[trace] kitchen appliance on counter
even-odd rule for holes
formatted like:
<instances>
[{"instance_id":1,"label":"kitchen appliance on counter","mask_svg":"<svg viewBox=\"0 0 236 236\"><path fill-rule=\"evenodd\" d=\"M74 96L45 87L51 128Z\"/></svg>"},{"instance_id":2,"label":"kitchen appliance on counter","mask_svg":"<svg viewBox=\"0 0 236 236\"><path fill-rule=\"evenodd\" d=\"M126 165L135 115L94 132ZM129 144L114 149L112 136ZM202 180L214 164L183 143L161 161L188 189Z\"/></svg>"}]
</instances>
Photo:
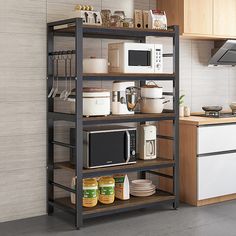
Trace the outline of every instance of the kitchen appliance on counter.
<instances>
[{"instance_id":1,"label":"kitchen appliance on counter","mask_svg":"<svg viewBox=\"0 0 236 236\"><path fill-rule=\"evenodd\" d=\"M89 87L85 87L84 89L83 87L83 116L89 117L90 116L106 116L110 114L110 91L109 91L105 89ZM71 104L71 113L75 114L75 98L69 98L68 100Z\"/></svg>"},{"instance_id":2,"label":"kitchen appliance on counter","mask_svg":"<svg viewBox=\"0 0 236 236\"><path fill-rule=\"evenodd\" d=\"M163 45L159 44L133 43L124 42L120 43L114 43L108 44L108 54L109 68L109 72L116 73L161 73L163 69Z\"/></svg>"},{"instance_id":3,"label":"kitchen appliance on counter","mask_svg":"<svg viewBox=\"0 0 236 236\"><path fill-rule=\"evenodd\" d=\"M127 88L136 86L134 85L136 84L132 81L127 81L123 82L119 81L115 81L113 82L112 91L112 114L117 115L130 114L134 114L134 112L133 110L129 110L127 106L126 91Z\"/></svg>"},{"instance_id":4,"label":"kitchen appliance on counter","mask_svg":"<svg viewBox=\"0 0 236 236\"><path fill-rule=\"evenodd\" d=\"M146 125L141 125L139 131L139 158L145 160L149 160L154 159L157 157L156 142L156 126L154 125L148 125L144 124Z\"/></svg>"},{"instance_id":5,"label":"kitchen appliance on counter","mask_svg":"<svg viewBox=\"0 0 236 236\"><path fill-rule=\"evenodd\" d=\"M88 127L84 128L83 132L84 154L84 168L95 168L112 166L129 164L136 163L136 127L118 126L97 126L95 127ZM70 132L70 141L71 145L75 145L75 129L71 127ZM72 163L75 163L75 149L72 149L70 157Z\"/></svg>"},{"instance_id":6,"label":"kitchen appliance on counter","mask_svg":"<svg viewBox=\"0 0 236 236\"><path fill-rule=\"evenodd\" d=\"M194 114L193 116L205 117L212 118L229 118L236 117L236 114L233 109L232 112L221 112L223 108L222 106L205 106L201 108L206 112L203 114Z\"/></svg>"}]
</instances>

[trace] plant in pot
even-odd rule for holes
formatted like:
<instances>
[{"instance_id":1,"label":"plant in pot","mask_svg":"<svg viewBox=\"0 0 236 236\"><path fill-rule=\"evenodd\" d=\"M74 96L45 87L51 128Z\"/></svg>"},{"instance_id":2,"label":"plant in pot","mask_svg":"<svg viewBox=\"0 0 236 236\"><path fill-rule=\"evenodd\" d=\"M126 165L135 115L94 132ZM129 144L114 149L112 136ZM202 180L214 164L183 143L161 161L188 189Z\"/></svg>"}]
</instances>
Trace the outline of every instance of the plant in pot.
<instances>
[{"instance_id":1,"label":"plant in pot","mask_svg":"<svg viewBox=\"0 0 236 236\"><path fill-rule=\"evenodd\" d=\"M184 117L184 101L185 95L181 95L179 99L179 115L180 117Z\"/></svg>"}]
</instances>

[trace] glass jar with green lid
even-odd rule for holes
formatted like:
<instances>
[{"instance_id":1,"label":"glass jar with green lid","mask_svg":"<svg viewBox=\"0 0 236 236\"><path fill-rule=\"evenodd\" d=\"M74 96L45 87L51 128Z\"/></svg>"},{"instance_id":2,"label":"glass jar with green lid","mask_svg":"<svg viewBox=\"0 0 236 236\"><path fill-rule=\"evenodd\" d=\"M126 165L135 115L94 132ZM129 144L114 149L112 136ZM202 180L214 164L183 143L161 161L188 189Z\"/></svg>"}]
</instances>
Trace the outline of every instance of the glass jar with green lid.
<instances>
[{"instance_id":1,"label":"glass jar with green lid","mask_svg":"<svg viewBox=\"0 0 236 236\"><path fill-rule=\"evenodd\" d=\"M98 199L98 183L96 179L94 178L91 178L87 179L83 179L83 206L86 207L93 207L97 205Z\"/></svg>"},{"instance_id":2,"label":"glass jar with green lid","mask_svg":"<svg viewBox=\"0 0 236 236\"><path fill-rule=\"evenodd\" d=\"M115 186L115 182L114 178L109 176L104 176L106 177L101 177L99 180L99 202L103 203L104 204L112 204L114 202L115 198L115 192L114 190Z\"/></svg>"}]
</instances>

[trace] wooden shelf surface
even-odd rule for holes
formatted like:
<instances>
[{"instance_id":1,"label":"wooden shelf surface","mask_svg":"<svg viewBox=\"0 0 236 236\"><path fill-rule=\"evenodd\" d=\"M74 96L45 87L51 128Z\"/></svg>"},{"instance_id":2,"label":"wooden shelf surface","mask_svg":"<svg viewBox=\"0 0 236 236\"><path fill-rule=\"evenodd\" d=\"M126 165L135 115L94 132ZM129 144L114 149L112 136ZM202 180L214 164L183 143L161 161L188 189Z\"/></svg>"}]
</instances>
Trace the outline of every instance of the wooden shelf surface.
<instances>
[{"instance_id":1,"label":"wooden shelf surface","mask_svg":"<svg viewBox=\"0 0 236 236\"><path fill-rule=\"evenodd\" d=\"M175 114L172 112L162 112L164 113L155 114L137 113L129 115L111 115L105 116L87 117L83 117L83 123L84 125L103 124L116 123L137 122L153 121L166 120L171 120L175 119ZM74 114L55 112L49 112L49 118L50 118L54 120L61 120L75 122L76 120L76 115Z\"/></svg>"},{"instance_id":2,"label":"wooden shelf surface","mask_svg":"<svg viewBox=\"0 0 236 236\"><path fill-rule=\"evenodd\" d=\"M170 201L174 201L175 197L175 196L165 193L161 191L157 191L154 195L147 197L137 197L131 196L129 200L122 201L122 200L115 199L114 203L112 204L106 205L98 203L98 205L92 208L84 208L83 206L83 217L86 218L95 217L98 215L107 215L105 214L120 212L129 210L131 208L135 209L139 209L147 207L158 203ZM70 197L65 197L67 198L63 198L55 199L54 201L55 203L75 210L75 205L71 203Z\"/></svg>"},{"instance_id":3,"label":"wooden shelf surface","mask_svg":"<svg viewBox=\"0 0 236 236\"><path fill-rule=\"evenodd\" d=\"M156 158L158 159L150 160L137 160L137 163L133 164L116 166L100 168L92 169L83 169L83 176L86 177L92 177L106 175L106 174L125 173L139 171L156 170L154 169L172 167L174 164L174 160L167 159L161 158ZM75 165L73 165L69 162L59 162L54 164L54 168L58 169L58 168L62 169L66 169L72 171L76 170L75 169Z\"/></svg>"},{"instance_id":4,"label":"wooden shelf surface","mask_svg":"<svg viewBox=\"0 0 236 236\"><path fill-rule=\"evenodd\" d=\"M170 28L167 30L145 29L134 28L114 27L107 27L99 26L87 25L83 25L82 30L83 28L83 36L85 37L106 38L115 38L119 39L124 38L135 38L148 36L169 37L174 37L175 35L174 26ZM74 19L67 19L69 20L58 22L61 24L60 25L53 23L49 23L50 26L54 26L54 35L62 35L75 36L76 26L75 28L75 23L72 23ZM71 21L70 23L68 22Z\"/></svg>"},{"instance_id":5,"label":"wooden shelf surface","mask_svg":"<svg viewBox=\"0 0 236 236\"><path fill-rule=\"evenodd\" d=\"M83 75L83 79L86 80L117 80L121 81L126 80L124 81L131 80L139 81L154 80L174 80L176 75L175 74L163 73L144 73L146 74L140 73L112 73L100 74L84 73Z\"/></svg>"}]
</instances>

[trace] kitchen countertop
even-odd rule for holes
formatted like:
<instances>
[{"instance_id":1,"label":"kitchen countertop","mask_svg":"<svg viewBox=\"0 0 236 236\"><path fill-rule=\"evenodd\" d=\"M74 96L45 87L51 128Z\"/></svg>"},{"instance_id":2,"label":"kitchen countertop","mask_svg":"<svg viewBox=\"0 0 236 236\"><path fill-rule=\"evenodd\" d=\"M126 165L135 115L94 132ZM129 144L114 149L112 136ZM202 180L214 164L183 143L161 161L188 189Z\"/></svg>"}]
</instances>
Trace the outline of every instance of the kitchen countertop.
<instances>
[{"instance_id":1,"label":"kitchen countertop","mask_svg":"<svg viewBox=\"0 0 236 236\"><path fill-rule=\"evenodd\" d=\"M236 123L236 117L224 118L215 118L203 117L195 116L191 115L190 117L180 117L180 124L187 124L199 126L202 125L220 124L232 123Z\"/></svg>"}]
</instances>

